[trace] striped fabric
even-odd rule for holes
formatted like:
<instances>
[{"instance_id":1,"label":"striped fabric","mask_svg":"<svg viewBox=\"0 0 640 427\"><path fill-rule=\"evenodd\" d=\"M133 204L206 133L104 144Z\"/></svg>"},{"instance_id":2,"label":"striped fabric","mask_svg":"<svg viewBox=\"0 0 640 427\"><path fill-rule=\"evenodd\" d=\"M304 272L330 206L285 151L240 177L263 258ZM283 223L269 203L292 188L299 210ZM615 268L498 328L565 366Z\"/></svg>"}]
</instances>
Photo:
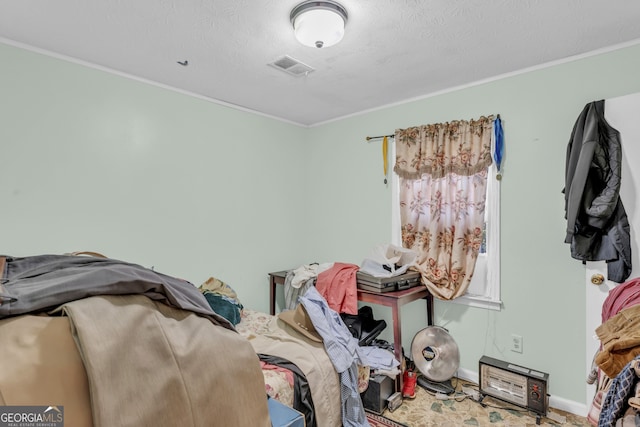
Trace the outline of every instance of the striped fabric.
<instances>
[{"instance_id":1,"label":"striped fabric","mask_svg":"<svg viewBox=\"0 0 640 427\"><path fill-rule=\"evenodd\" d=\"M617 376L613 380L603 402L598 423L598 427L614 427L617 420L623 416L625 410L628 406L627 402L634 390L634 385L638 378L633 367L635 361L640 361L640 357L636 357L633 361L629 362Z\"/></svg>"},{"instance_id":2,"label":"striped fabric","mask_svg":"<svg viewBox=\"0 0 640 427\"><path fill-rule=\"evenodd\" d=\"M357 362L366 365L365 356L361 354L357 339L353 337L337 312L331 309L326 301L313 286L300 299L313 323L318 333L322 336L326 352L340 376L340 386L343 427L371 427L368 423L358 388L358 381Z\"/></svg>"}]
</instances>

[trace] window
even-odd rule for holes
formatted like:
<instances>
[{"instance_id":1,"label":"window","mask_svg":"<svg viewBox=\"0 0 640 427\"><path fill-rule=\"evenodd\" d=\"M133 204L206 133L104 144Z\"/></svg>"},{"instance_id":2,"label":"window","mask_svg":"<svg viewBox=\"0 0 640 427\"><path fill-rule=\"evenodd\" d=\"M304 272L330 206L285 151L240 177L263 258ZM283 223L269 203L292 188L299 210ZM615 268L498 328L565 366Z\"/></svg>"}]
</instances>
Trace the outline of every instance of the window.
<instances>
[{"instance_id":1,"label":"window","mask_svg":"<svg viewBox=\"0 0 640 427\"><path fill-rule=\"evenodd\" d=\"M497 310L501 310L500 289L500 181L495 178L496 172L495 165L491 165L489 172L489 178L487 182L487 203L485 209L485 233L486 243L484 247L485 251L479 255L475 268L473 278L466 293L462 296L449 301L451 302L476 307ZM391 171L392 205L392 243L402 247L400 228L399 197L399 180L396 174ZM395 144L390 144L390 158L395 160Z\"/></svg>"}]
</instances>

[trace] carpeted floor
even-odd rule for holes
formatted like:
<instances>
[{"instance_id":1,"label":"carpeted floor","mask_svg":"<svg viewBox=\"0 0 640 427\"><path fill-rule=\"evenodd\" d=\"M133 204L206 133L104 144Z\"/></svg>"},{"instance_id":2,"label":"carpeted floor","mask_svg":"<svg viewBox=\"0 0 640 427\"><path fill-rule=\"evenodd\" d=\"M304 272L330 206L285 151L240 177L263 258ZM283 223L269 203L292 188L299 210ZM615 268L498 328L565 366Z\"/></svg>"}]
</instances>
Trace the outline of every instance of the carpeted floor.
<instances>
[{"instance_id":1,"label":"carpeted floor","mask_svg":"<svg viewBox=\"0 0 640 427\"><path fill-rule=\"evenodd\" d=\"M386 410L383 416L411 427L453 427L474 426L483 427L487 426L524 427L537 427L535 414L524 409L486 396L482 402L484 406L469 398L464 399L464 394L456 399L440 400L417 385L416 390L416 398L412 400L405 399L402 405L393 412ZM560 427L566 426L575 427L592 427L585 418L551 408L553 419L545 417L541 418L539 425L547 427L551 426ZM453 396L457 396L463 385L477 390L478 385L454 378L452 381L457 391Z\"/></svg>"}]
</instances>

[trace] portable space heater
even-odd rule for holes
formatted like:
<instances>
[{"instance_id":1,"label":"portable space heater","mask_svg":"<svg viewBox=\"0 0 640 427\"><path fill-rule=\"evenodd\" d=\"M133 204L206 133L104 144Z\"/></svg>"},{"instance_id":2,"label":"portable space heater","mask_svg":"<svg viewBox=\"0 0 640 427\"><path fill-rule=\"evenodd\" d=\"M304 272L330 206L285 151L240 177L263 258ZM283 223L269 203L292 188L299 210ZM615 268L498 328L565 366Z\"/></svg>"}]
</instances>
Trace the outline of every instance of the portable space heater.
<instances>
[{"instance_id":1,"label":"portable space heater","mask_svg":"<svg viewBox=\"0 0 640 427\"><path fill-rule=\"evenodd\" d=\"M456 343L445 328L438 326L428 326L417 333L414 337L411 346L411 353L413 361L416 367L422 374L417 380L418 384L425 389L434 393L452 394L455 390L450 381L459 366L459 350Z\"/></svg>"},{"instance_id":2,"label":"portable space heater","mask_svg":"<svg viewBox=\"0 0 640 427\"><path fill-rule=\"evenodd\" d=\"M529 410L537 414L537 423L540 424L540 418L547 415L548 403L548 374L530 369L517 365L498 360L484 355L479 362L479 390L482 395L487 395Z\"/></svg>"}]
</instances>

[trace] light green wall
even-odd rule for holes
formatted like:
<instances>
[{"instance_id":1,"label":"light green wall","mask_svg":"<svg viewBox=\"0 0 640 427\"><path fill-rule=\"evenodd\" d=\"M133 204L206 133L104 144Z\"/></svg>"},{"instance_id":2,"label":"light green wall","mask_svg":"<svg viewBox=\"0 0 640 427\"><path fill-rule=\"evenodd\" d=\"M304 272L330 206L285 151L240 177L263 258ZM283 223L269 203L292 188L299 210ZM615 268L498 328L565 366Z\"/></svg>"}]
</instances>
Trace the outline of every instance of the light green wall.
<instances>
[{"instance_id":1,"label":"light green wall","mask_svg":"<svg viewBox=\"0 0 640 427\"><path fill-rule=\"evenodd\" d=\"M187 96L89 68L0 44L0 166L1 236L1 253L17 256L90 250L150 267L200 284L211 275L239 286L244 304L266 311L268 295L267 272L305 261L301 252L303 243L299 237L304 219L300 196L306 188L302 179L306 129Z\"/></svg>"},{"instance_id":2,"label":"light green wall","mask_svg":"<svg viewBox=\"0 0 640 427\"><path fill-rule=\"evenodd\" d=\"M447 328L460 347L462 368L477 372L480 356L487 355L547 372L550 376L550 390L553 395L578 402L585 402L585 273L581 262L571 259L568 245L563 243L565 226L563 197L565 153L572 127L585 104L591 101L640 91L640 45L631 47L388 108L310 129L309 193L315 195L310 203L311 225L308 242L311 259L328 260L338 259L359 264L374 244L390 242L391 190L382 183L381 141L365 143L365 136L390 134L399 128L499 113L504 122L506 147L502 193L501 226L502 300L505 306L500 312L472 308L436 300L435 323ZM405 351L409 351L412 337L425 326L426 308L414 302L403 311L403 340ZM511 332L524 336L524 352L520 355L509 350ZM378 315L389 319L388 311L377 309Z\"/></svg>"},{"instance_id":3,"label":"light green wall","mask_svg":"<svg viewBox=\"0 0 640 427\"><path fill-rule=\"evenodd\" d=\"M315 261L360 262L374 245L390 241L390 188L383 184L380 141L365 143L365 136L392 133L396 128L500 113L504 121L507 146L502 194L502 312L489 311L436 301L436 324L447 327L460 346L462 367L474 372L483 353L551 373L551 394L578 402L584 401L584 268L571 258L564 242L563 197L564 154L573 123L586 102L640 91L640 45L349 118L307 129L223 106L6 45L0 44L0 183L2 253L17 256L91 249L199 283L212 275L231 283L247 307L267 311L267 272ZM404 347L408 350L413 335L425 325L424 305L415 303L403 309ZM507 349L511 332L524 336L524 352L521 356ZM388 319L385 309L376 311Z\"/></svg>"}]
</instances>

